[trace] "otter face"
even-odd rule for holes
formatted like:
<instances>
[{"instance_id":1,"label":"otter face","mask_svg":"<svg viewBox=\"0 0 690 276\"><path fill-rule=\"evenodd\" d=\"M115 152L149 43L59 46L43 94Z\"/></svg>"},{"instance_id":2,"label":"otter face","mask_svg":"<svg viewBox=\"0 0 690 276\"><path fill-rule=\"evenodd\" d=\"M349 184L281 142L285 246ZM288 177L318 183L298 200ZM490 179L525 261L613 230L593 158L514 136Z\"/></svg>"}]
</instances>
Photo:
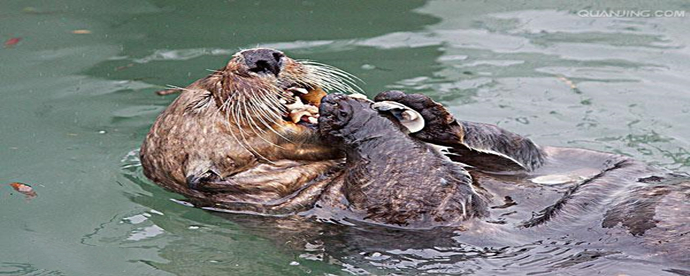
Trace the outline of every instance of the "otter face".
<instances>
[{"instance_id":1,"label":"otter face","mask_svg":"<svg viewBox=\"0 0 690 276\"><path fill-rule=\"evenodd\" d=\"M364 126L367 122L367 128L371 127L375 124L368 124L374 118L378 118L385 120L376 110L372 108L372 102L367 100L347 96L347 95L335 93L325 96L321 102L319 110L319 130L322 136L328 139L339 141L348 138L348 136Z\"/></svg>"},{"instance_id":2,"label":"otter face","mask_svg":"<svg viewBox=\"0 0 690 276\"><path fill-rule=\"evenodd\" d=\"M264 133L269 127L273 130L289 124L315 127L318 121L318 109L321 99L326 95L326 91L355 92L359 89L354 83L356 78L345 72L331 66L307 61L299 61L289 58L282 52L276 50L264 48L257 48L242 51L235 54L226 67L218 71L207 79L209 90L214 98L217 105L228 117L234 123L245 128L252 129L255 134Z\"/></svg>"}]
</instances>

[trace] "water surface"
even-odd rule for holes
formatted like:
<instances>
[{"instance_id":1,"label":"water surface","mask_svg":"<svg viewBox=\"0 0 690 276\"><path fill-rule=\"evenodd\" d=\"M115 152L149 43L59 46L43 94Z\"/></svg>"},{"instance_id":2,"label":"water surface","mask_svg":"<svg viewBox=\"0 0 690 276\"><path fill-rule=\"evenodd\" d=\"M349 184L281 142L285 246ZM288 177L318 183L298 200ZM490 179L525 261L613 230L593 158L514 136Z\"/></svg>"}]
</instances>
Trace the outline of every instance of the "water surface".
<instances>
[{"instance_id":1,"label":"water surface","mask_svg":"<svg viewBox=\"0 0 690 276\"><path fill-rule=\"evenodd\" d=\"M543 145L578 147L619 153L676 171L690 172L690 78L690 16L670 18L590 18L578 16L578 10L690 10L687 0L650 4L645 1L608 1L594 5L583 1L367 1L341 1L324 4L317 1L204 2L151 0L147 1L11 1L0 2L0 41L22 38L17 44L0 49L0 90L3 96L0 112L0 219L0 275L277 275L465 273L473 274L586 273L659 274L674 270L662 263L631 261L617 251L589 251L574 240L554 238L521 242L508 248L478 246L454 242L453 235L447 236L321 224L321 241L301 248L290 246L290 240L275 237L272 220L239 216L223 217L173 202L181 197L160 189L142 176L135 153L153 120L175 96L160 97L152 93L169 85L184 86L222 66L237 49L259 46L276 47L294 58L309 59L337 66L360 77L369 96L389 88L424 93L449 106L457 118L496 124L529 137ZM33 185L39 196L29 202L5 184L16 180ZM298 224L291 238L302 239Z\"/></svg>"}]
</instances>

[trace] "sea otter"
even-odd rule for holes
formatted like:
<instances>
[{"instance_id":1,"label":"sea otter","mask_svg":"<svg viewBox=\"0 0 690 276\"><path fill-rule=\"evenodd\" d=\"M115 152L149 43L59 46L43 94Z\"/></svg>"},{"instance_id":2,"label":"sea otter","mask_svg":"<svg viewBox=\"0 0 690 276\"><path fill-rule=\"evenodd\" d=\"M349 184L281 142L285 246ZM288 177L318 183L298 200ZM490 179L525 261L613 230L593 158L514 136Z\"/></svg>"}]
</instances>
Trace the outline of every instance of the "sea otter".
<instances>
[{"instance_id":1,"label":"sea otter","mask_svg":"<svg viewBox=\"0 0 690 276\"><path fill-rule=\"evenodd\" d=\"M362 183L345 179L353 176L348 170L346 147L357 147L344 142L338 147L319 133L319 109L326 92L356 92L351 76L330 66L292 59L275 50L260 48L241 51L235 55L225 67L189 85L157 119L142 145L140 158L146 176L164 187L185 195L196 206L209 209L266 214L328 217L340 210L362 210L376 201L391 202L382 191L362 189ZM465 205L464 215L475 214L476 219L460 219L464 228L485 231L508 231L515 235L533 232L567 232L584 227L595 229L623 229L633 236L641 236L655 251L682 252L681 248L690 246L688 203L690 183L686 175L674 174L619 155L572 148L539 147L529 139L488 124L458 121L443 106L423 95L407 94L397 91L379 93L373 100L397 102L419 113L427 123L422 129L404 138L397 133L389 143L404 142L407 146L388 158L402 172L416 164L400 164L392 161L417 154L436 161L437 153L430 153L420 142L446 147L442 153L469 173L474 190L485 203ZM385 208L371 221L423 227L428 220L415 218L402 222L396 218L388 219ZM462 169L442 163L444 174L462 176ZM415 197L421 188L406 184L404 196ZM440 179L439 175L417 173L418 179ZM435 200L417 211L423 211L442 204ZM453 192L450 188L448 194L459 193L474 196L468 188ZM355 195L362 192L377 196L363 200ZM387 183L384 176L371 174L376 182ZM390 131L400 131L400 125L387 123ZM372 168L380 170L383 164L378 161ZM689 259L688 254L675 254L682 259ZM362 162L353 171L366 169ZM371 150L367 155L385 154ZM413 169L421 173L424 166Z\"/></svg>"},{"instance_id":2,"label":"sea otter","mask_svg":"<svg viewBox=\"0 0 690 276\"><path fill-rule=\"evenodd\" d=\"M292 213L309 209L321 194L324 188L342 173L343 153L324 143L317 131L318 107L326 91L355 92L354 77L331 66L305 61L296 61L275 50L260 48L241 51L234 55L226 66L184 88L178 98L156 119L140 150L140 158L146 176L166 188L187 196L200 206L242 211L276 214ZM463 153L466 163L492 170L530 170L537 166L543 158L536 146L529 140L505 131L471 124L460 132L448 132L448 139L459 139L453 153Z\"/></svg>"}]
</instances>

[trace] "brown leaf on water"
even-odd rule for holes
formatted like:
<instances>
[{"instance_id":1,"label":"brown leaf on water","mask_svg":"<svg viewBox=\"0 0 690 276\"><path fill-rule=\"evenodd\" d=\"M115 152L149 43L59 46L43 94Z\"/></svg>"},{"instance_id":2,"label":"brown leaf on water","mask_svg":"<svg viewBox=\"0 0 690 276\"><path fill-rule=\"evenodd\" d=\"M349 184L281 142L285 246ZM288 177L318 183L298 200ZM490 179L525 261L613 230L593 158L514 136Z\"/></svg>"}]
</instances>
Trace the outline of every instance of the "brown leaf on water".
<instances>
[{"instance_id":1,"label":"brown leaf on water","mask_svg":"<svg viewBox=\"0 0 690 276\"><path fill-rule=\"evenodd\" d=\"M38 195L37 194L31 186L27 184L16 182L14 182L9 184L14 190L25 195L27 199L31 199L36 197Z\"/></svg>"},{"instance_id":2,"label":"brown leaf on water","mask_svg":"<svg viewBox=\"0 0 690 276\"><path fill-rule=\"evenodd\" d=\"M75 30L71 31L71 33L76 34L89 34L93 33L89 30L83 29L77 29L79 30Z\"/></svg>"},{"instance_id":3,"label":"brown leaf on water","mask_svg":"<svg viewBox=\"0 0 690 276\"><path fill-rule=\"evenodd\" d=\"M14 37L9 39L4 42L4 46L5 48L9 48L13 47L17 44L23 39L19 37Z\"/></svg>"}]
</instances>

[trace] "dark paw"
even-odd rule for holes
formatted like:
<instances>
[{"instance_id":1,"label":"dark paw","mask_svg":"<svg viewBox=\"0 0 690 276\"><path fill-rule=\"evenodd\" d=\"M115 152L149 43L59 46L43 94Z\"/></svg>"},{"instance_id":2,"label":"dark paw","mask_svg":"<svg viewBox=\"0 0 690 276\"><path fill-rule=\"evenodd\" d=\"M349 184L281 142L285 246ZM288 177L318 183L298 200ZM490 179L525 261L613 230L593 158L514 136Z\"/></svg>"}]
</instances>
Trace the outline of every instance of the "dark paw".
<instances>
[{"instance_id":1,"label":"dark paw","mask_svg":"<svg viewBox=\"0 0 690 276\"><path fill-rule=\"evenodd\" d=\"M401 103L419 112L430 109L442 109L436 111L445 111L444 107L437 103L427 96L420 94L407 94L401 91L392 90L382 92L375 96L374 101L393 101Z\"/></svg>"},{"instance_id":2,"label":"dark paw","mask_svg":"<svg viewBox=\"0 0 690 276\"><path fill-rule=\"evenodd\" d=\"M456 143L462 140L462 132L460 127L455 119L447 110L443 105L435 102L427 96L420 94L405 94L404 92L392 90L379 93L374 99L374 101L394 101L405 105L413 109L421 114L425 121L425 127L419 132L411 135L425 141L440 144L449 144Z\"/></svg>"},{"instance_id":3,"label":"dark paw","mask_svg":"<svg viewBox=\"0 0 690 276\"><path fill-rule=\"evenodd\" d=\"M215 172L209 171L200 175L191 175L187 176L186 180L188 188L199 191L206 191L213 190L213 183L219 182L220 178Z\"/></svg>"}]
</instances>

